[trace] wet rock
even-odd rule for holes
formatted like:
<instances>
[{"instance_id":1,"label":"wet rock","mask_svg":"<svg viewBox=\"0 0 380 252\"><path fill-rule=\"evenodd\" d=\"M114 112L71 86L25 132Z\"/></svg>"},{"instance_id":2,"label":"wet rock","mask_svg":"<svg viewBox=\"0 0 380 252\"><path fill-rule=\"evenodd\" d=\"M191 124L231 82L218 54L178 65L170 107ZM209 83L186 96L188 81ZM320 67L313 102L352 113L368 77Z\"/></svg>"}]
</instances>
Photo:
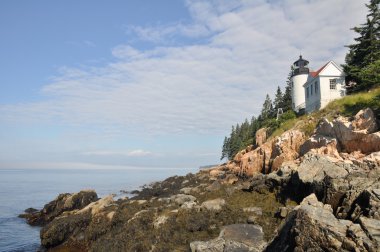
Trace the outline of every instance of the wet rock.
<instances>
[{"instance_id":1,"label":"wet rock","mask_svg":"<svg viewBox=\"0 0 380 252\"><path fill-rule=\"evenodd\" d=\"M45 205L41 211L35 211L29 208L25 214L20 215L20 217L25 218L30 225L39 225L41 226L46 224L53 220L56 217L62 214L63 212L81 209L85 207L92 202L98 200L96 192L92 190L85 190L77 193L71 194L67 193L61 194L55 199L49 203Z\"/></svg>"},{"instance_id":2,"label":"wet rock","mask_svg":"<svg viewBox=\"0 0 380 252\"><path fill-rule=\"evenodd\" d=\"M131 194L135 194L136 195L140 193L140 191L138 190L133 190L129 193Z\"/></svg>"},{"instance_id":3,"label":"wet rock","mask_svg":"<svg viewBox=\"0 0 380 252\"><path fill-rule=\"evenodd\" d=\"M42 228L40 232L41 244L43 246L46 248L54 247L60 245L69 239L73 236L75 236L80 233L82 229L89 225L91 221L91 217L88 212L83 214L76 214L69 217L57 218L52 221Z\"/></svg>"}]
</instances>

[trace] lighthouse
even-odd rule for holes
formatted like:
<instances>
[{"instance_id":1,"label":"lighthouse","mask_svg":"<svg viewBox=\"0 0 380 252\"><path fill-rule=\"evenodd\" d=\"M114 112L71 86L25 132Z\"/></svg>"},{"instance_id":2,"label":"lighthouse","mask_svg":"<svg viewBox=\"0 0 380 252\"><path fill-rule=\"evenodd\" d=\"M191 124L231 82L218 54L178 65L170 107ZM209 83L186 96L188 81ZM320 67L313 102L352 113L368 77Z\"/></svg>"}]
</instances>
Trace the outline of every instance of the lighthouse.
<instances>
[{"instance_id":1,"label":"lighthouse","mask_svg":"<svg viewBox=\"0 0 380 252\"><path fill-rule=\"evenodd\" d=\"M305 90L303 85L307 82L309 74L309 69L308 67L309 61L306 60L302 58L302 55L300 55L298 60L293 63L293 70L291 78L292 93L292 107L294 111L298 112L302 109L305 109Z\"/></svg>"}]
</instances>

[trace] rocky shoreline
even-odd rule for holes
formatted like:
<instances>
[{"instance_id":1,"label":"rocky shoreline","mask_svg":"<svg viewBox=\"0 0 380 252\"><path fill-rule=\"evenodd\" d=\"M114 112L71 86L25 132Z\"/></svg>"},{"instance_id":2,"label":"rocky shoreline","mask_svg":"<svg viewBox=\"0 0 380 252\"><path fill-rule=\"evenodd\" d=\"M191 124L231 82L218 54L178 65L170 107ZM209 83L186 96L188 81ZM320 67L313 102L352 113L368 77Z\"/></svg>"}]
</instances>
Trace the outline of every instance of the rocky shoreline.
<instances>
[{"instance_id":1,"label":"rocky shoreline","mask_svg":"<svg viewBox=\"0 0 380 252\"><path fill-rule=\"evenodd\" d=\"M112 195L99 199L94 191L83 191L73 194L61 194L41 210L29 209L22 215L30 225L41 225L41 245L48 251L230 251L380 251L380 134L376 117L370 109L361 111L352 119L339 117L330 122L326 118L321 121L311 137L307 137L296 128L267 141L264 130L259 131L259 142L236 155L232 161L217 167L184 176L174 176L146 187L130 198L114 199Z\"/></svg>"}]
</instances>

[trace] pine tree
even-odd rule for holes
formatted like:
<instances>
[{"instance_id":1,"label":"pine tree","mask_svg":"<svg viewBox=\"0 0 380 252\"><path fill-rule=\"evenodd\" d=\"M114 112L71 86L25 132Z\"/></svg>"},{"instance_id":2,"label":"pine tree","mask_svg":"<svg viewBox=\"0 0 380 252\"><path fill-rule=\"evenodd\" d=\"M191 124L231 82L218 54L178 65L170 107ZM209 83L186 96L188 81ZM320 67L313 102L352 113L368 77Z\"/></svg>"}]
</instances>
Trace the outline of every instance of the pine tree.
<instances>
[{"instance_id":1,"label":"pine tree","mask_svg":"<svg viewBox=\"0 0 380 252\"><path fill-rule=\"evenodd\" d=\"M263 120L269 119L269 118L273 117L273 107L272 102L269 95L267 93L266 98L263 104L263 106L261 112L261 116Z\"/></svg>"},{"instance_id":2,"label":"pine tree","mask_svg":"<svg viewBox=\"0 0 380 252\"><path fill-rule=\"evenodd\" d=\"M287 78L286 85L282 100L281 104L281 108L282 106L284 112L286 112L292 109L292 99L291 92L292 88L291 86L292 82L291 79L293 70L293 66L291 66L291 69L289 73Z\"/></svg>"},{"instance_id":3,"label":"pine tree","mask_svg":"<svg viewBox=\"0 0 380 252\"><path fill-rule=\"evenodd\" d=\"M282 108L283 94L280 87L278 86L275 96L274 102L273 103L274 111L277 112L279 108Z\"/></svg>"},{"instance_id":4,"label":"pine tree","mask_svg":"<svg viewBox=\"0 0 380 252\"><path fill-rule=\"evenodd\" d=\"M223 142L222 153L220 160L222 160L227 157L228 159L229 143L229 138L225 137Z\"/></svg>"},{"instance_id":5,"label":"pine tree","mask_svg":"<svg viewBox=\"0 0 380 252\"><path fill-rule=\"evenodd\" d=\"M231 132L229 140L229 144L228 149L227 156L229 160L232 158L234 154L234 150L235 144L237 137L236 130L234 126L232 126Z\"/></svg>"},{"instance_id":6,"label":"pine tree","mask_svg":"<svg viewBox=\"0 0 380 252\"><path fill-rule=\"evenodd\" d=\"M368 68L374 68L373 64L377 65L376 61L380 60L380 15L379 8L380 0L370 0L370 3L365 5L369 9L369 13L367 16L366 23L361 25L362 26L352 28L353 31L359 34L359 37L355 38L356 43L348 46L350 50L346 56L346 64L342 66L347 75L346 82L356 82L357 86L353 91L361 90L369 88L374 84L370 82L369 83L367 78L369 73Z\"/></svg>"}]
</instances>

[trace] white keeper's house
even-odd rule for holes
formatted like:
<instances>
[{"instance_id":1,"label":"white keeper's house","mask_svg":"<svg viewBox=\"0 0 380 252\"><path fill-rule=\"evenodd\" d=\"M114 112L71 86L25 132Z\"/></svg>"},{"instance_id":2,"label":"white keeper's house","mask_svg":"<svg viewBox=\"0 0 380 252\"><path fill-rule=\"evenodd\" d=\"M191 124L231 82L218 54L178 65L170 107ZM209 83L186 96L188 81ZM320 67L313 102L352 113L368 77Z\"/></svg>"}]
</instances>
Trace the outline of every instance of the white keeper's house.
<instances>
[{"instance_id":1,"label":"white keeper's house","mask_svg":"<svg viewBox=\"0 0 380 252\"><path fill-rule=\"evenodd\" d=\"M333 61L328 62L316 71L310 71L308 66L309 62L300 56L298 60L293 63L293 70L291 78L292 96L292 109L297 112L304 109L306 113L307 113L324 108L330 101L345 96L346 92L345 87L345 75L341 68Z\"/></svg>"}]
</instances>

